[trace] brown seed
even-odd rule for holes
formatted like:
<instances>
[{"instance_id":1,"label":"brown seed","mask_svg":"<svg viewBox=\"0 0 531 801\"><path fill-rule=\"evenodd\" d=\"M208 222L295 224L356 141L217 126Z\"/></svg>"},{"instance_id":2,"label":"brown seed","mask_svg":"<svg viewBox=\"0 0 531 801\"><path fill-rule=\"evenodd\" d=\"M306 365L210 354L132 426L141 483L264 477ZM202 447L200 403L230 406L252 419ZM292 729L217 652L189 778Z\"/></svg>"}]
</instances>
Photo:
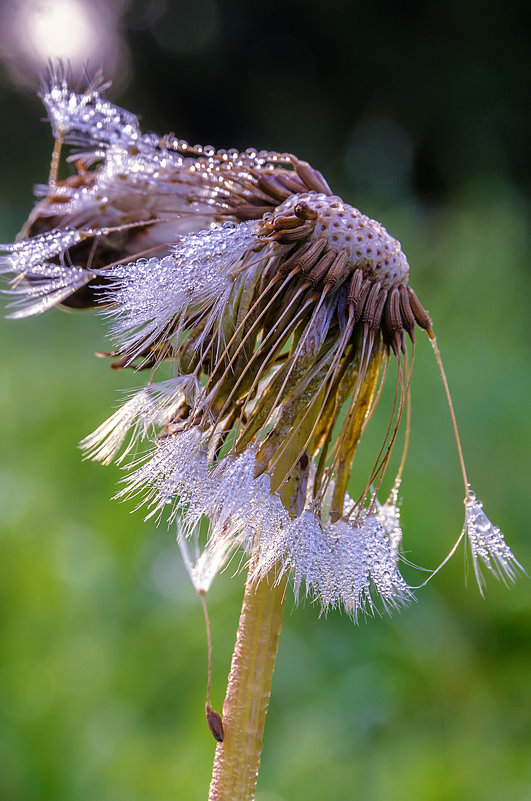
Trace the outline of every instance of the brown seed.
<instances>
[{"instance_id":1,"label":"brown seed","mask_svg":"<svg viewBox=\"0 0 531 801\"><path fill-rule=\"evenodd\" d=\"M431 330L432 326L432 323L429 315L420 302L414 291L408 285L408 290L411 308L418 324L422 328L427 331Z\"/></svg>"},{"instance_id":2,"label":"brown seed","mask_svg":"<svg viewBox=\"0 0 531 801\"><path fill-rule=\"evenodd\" d=\"M398 287L394 286L388 294L387 300L384 311L384 333L387 344L390 344L396 356L400 349L404 350L404 339L403 334L404 330L403 325L400 306L400 295Z\"/></svg>"},{"instance_id":3,"label":"brown seed","mask_svg":"<svg viewBox=\"0 0 531 801\"><path fill-rule=\"evenodd\" d=\"M388 294L387 302L385 307L384 318L386 329L391 333L397 332L403 329L402 319L400 309L400 297L398 287L394 286Z\"/></svg>"},{"instance_id":4,"label":"brown seed","mask_svg":"<svg viewBox=\"0 0 531 801\"><path fill-rule=\"evenodd\" d=\"M279 271L285 275L294 269L300 269L300 264L302 263L312 246L310 243L305 243L298 246L296 244L288 258L281 260L279 267Z\"/></svg>"},{"instance_id":5,"label":"brown seed","mask_svg":"<svg viewBox=\"0 0 531 801\"><path fill-rule=\"evenodd\" d=\"M376 331L380 326L383 310L387 296L387 289L381 287L380 281L372 285L363 310L362 319L368 330Z\"/></svg>"},{"instance_id":6,"label":"brown seed","mask_svg":"<svg viewBox=\"0 0 531 801\"><path fill-rule=\"evenodd\" d=\"M385 305L388 295L388 290L385 286L381 288L379 296L377 300L376 308L374 314L374 318L373 329L376 330L381 327L382 323L383 313Z\"/></svg>"},{"instance_id":7,"label":"brown seed","mask_svg":"<svg viewBox=\"0 0 531 801\"><path fill-rule=\"evenodd\" d=\"M328 289L332 291L338 288L348 277L350 270L348 262L349 262L349 250L343 249L331 266L325 279L325 289Z\"/></svg>"},{"instance_id":8,"label":"brown seed","mask_svg":"<svg viewBox=\"0 0 531 801\"><path fill-rule=\"evenodd\" d=\"M306 186L311 190L328 195L332 194L331 190L323 176L320 172L312 167L307 162L294 159L294 166L297 174Z\"/></svg>"},{"instance_id":9,"label":"brown seed","mask_svg":"<svg viewBox=\"0 0 531 801\"><path fill-rule=\"evenodd\" d=\"M275 177L268 175L260 175L258 179L258 186L268 194L278 200L284 200L291 195L290 190L286 187Z\"/></svg>"},{"instance_id":10,"label":"brown seed","mask_svg":"<svg viewBox=\"0 0 531 801\"><path fill-rule=\"evenodd\" d=\"M332 251L327 251L320 259L305 277L307 283L314 287L318 284L327 273L328 270L336 258L336 254Z\"/></svg>"},{"instance_id":11,"label":"brown seed","mask_svg":"<svg viewBox=\"0 0 531 801\"><path fill-rule=\"evenodd\" d=\"M373 285L369 280L364 280L361 285L357 298L353 299L352 304L352 313L354 322L358 322L362 315L366 300L370 290Z\"/></svg>"},{"instance_id":12,"label":"brown seed","mask_svg":"<svg viewBox=\"0 0 531 801\"><path fill-rule=\"evenodd\" d=\"M317 261L327 244L326 238L321 238L312 243L306 243L297 247L295 251L281 264L280 269L281 273L287 273L293 270L300 270L308 272Z\"/></svg>"},{"instance_id":13,"label":"brown seed","mask_svg":"<svg viewBox=\"0 0 531 801\"><path fill-rule=\"evenodd\" d=\"M347 295L347 303L354 303L357 299L359 295L363 281L363 272L359 267L353 274L350 281L348 290Z\"/></svg>"},{"instance_id":14,"label":"brown seed","mask_svg":"<svg viewBox=\"0 0 531 801\"><path fill-rule=\"evenodd\" d=\"M288 189L290 194L295 194L303 192L306 190L306 187L301 179L294 173L283 172L278 175L277 179L282 185Z\"/></svg>"},{"instance_id":15,"label":"brown seed","mask_svg":"<svg viewBox=\"0 0 531 801\"><path fill-rule=\"evenodd\" d=\"M305 223L289 230L282 230L275 234L274 237L279 243L287 244L304 238L313 232L314 226L310 223Z\"/></svg>"},{"instance_id":16,"label":"brown seed","mask_svg":"<svg viewBox=\"0 0 531 801\"><path fill-rule=\"evenodd\" d=\"M271 206L248 204L242 204L235 206L231 213L240 221L244 221L262 218L264 214L271 211Z\"/></svg>"},{"instance_id":17,"label":"brown seed","mask_svg":"<svg viewBox=\"0 0 531 801\"><path fill-rule=\"evenodd\" d=\"M223 742L224 738L224 729L222 719L219 713L209 708L206 713L207 723L212 734L215 740L219 742Z\"/></svg>"},{"instance_id":18,"label":"brown seed","mask_svg":"<svg viewBox=\"0 0 531 801\"><path fill-rule=\"evenodd\" d=\"M411 308L410 299L407 287L401 284L399 287L401 313L403 325L410 338L413 342L415 341L414 330L416 322L415 317Z\"/></svg>"}]
</instances>

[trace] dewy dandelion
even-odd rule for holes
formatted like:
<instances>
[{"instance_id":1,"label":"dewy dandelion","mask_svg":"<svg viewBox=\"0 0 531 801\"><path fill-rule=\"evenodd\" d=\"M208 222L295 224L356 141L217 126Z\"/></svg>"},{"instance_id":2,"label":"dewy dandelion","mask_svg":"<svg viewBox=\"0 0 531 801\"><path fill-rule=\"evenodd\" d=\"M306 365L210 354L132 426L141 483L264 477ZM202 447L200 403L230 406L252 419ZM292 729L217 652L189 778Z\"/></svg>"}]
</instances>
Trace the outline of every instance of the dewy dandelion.
<instances>
[{"instance_id":1,"label":"dewy dandelion","mask_svg":"<svg viewBox=\"0 0 531 801\"><path fill-rule=\"evenodd\" d=\"M296 596L308 594L325 608L343 607L353 618L382 606L389 610L412 599L412 591L399 571L401 534L398 495L404 457L391 495L382 505L377 498L408 402L417 328L426 332L438 359L454 427L465 488L465 524L460 539L466 538L481 588L480 562L503 581L513 580L519 565L497 528L493 527L469 488L453 408L430 318L409 284L409 265L399 243L380 225L334 195L322 175L296 156L249 149L243 153L191 145L176 138L142 134L135 116L107 102L97 80L79 93L71 88L63 73L55 73L41 94L56 138L50 179L16 243L6 246L1 270L11 276L12 318L36 314L56 305L98 308L111 325L113 366L147 371L148 383L81 443L87 456L107 464L137 451L142 440L148 442L148 451L131 463L128 480L118 494L146 505L148 516L176 521L186 566L198 592L206 593L216 573L238 552L248 557L249 575L238 643L247 637L254 590L261 582L277 588L280 611L287 577L291 575ZM393 364L396 371L393 411L373 467L355 501L346 494L354 455ZM228 784L219 752L211 798L240 797ZM74 175L59 182L57 172L63 142L73 146ZM174 365L175 378L156 382L156 371L164 361ZM235 732L230 685L226 710ZM246 792L252 794L258 765L256 760ZM208 520L206 542L199 536Z\"/></svg>"}]
</instances>

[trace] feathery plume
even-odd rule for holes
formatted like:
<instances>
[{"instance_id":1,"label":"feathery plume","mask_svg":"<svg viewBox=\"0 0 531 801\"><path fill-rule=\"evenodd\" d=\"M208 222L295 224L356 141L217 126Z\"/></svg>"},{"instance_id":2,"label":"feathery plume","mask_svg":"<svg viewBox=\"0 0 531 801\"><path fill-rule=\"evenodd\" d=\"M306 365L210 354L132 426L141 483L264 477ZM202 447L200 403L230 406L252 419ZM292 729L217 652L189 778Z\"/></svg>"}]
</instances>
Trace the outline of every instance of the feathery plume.
<instances>
[{"instance_id":1,"label":"feathery plume","mask_svg":"<svg viewBox=\"0 0 531 801\"><path fill-rule=\"evenodd\" d=\"M474 571L479 588L483 595L485 580L481 572L481 563L499 579L506 583L515 581L518 572L525 572L522 566L518 561L505 541L500 529L492 524L483 511L483 504L471 493L469 498L465 502L465 516L464 533L471 551Z\"/></svg>"}]
</instances>

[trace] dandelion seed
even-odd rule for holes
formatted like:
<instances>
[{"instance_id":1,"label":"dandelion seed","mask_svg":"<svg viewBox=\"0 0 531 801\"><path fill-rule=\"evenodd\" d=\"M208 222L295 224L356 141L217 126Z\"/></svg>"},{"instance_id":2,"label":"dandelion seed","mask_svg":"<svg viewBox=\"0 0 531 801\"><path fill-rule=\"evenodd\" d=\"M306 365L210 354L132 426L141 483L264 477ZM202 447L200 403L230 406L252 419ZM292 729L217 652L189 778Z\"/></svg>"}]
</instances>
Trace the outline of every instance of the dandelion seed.
<instances>
[{"instance_id":1,"label":"dandelion seed","mask_svg":"<svg viewBox=\"0 0 531 801\"><path fill-rule=\"evenodd\" d=\"M155 431L156 426L167 426L183 404L188 404L199 390L198 381L192 376L183 376L149 385L133 395L109 418L93 432L82 440L80 446L85 452L85 457L109 465L114 459L120 465L141 440L147 438L151 432ZM120 457L116 458L124 442L129 435L130 440Z\"/></svg>"},{"instance_id":2,"label":"dandelion seed","mask_svg":"<svg viewBox=\"0 0 531 801\"><path fill-rule=\"evenodd\" d=\"M202 434L198 428L192 427L179 435L160 440L154 451L142 459L140 464L126 479L126 487L118 493L118 497L135 497L140 495L142 502L146 502L150 511L147 517L160 516L166 506L170 506L170 513L172 520L180 510L186 509L191 519L194 512L197 519L202 513L202 509L207 501L209 485L208 480L209 473L206 453L202 445Z\"/></svg>"},{"instance_id":3,"label":"dandelion seed","mask_svg":"<svg viewBox=\"0 0 531 801\"><path fill-rule=\"evenodd\" d=\"M83 240L83 234L73 229L66 229L47 232L14 243L0 247L10 255L0 258L0 273L12 274L11 287L7 292L15 298L10 305L14 310L8 315L13 319L20 318L40 313L63 301L90 281L93 275L84 268L67 266L63 263L56 264L52 260Z\"/></svg>"},{"instance_id":4,"label":"dandelion seed","mask_svg":"<svg viewBox=\"0 0 531 801\"><path fill-rule=\"evenodd\" d=\"M77 145L89 142L100 142L107 145L116 142L124 142L128 144L137 139L140 135L137 116L117 107L105 99L101 94L108 86L99 72L83 92L77 93L72 90L70 77L64 68L54 68L48 85L44 87L40 95L48 114L48 119L55 134L60 136L66 141Z\"/></svg>"},{"instance_id":5,"label":"dandelion seed","mask_svg":"<svg viewBox=\"0 0 531 801\"><path fill-rule=\"evenodd\" d=\"M185 532L184 526L178 520L177 525L177 539L186 569L193 585L198 593L205 593L209 590L213 580L230 558L233 553L238 546L238 541L228 534L224 537L211 538L203 548L200 544L201 528L200 522L196 524L191 531Z\"/></svg>"},{"instance_id":6,"label":"dandelion seed","mask_svg":"<svg viewBox=\"0 0 531 801\"><path fill-rule=\"evenodd\" d=\"M214 710L210 709L207 709L207 723L212 734L214 738L217 742L223 742L224 738L224 729L222 719L220 714Z\"/></svg>"},{"instance_id":7,"label":"dandelion seed","mask_svg":"<svg viewBox=\"0 0 531 801\"><path fill-rule=\"evenodd\" d=\"M465 514L464 533L470 547L476 579L482 595L485 582L481 569L481 563L499 579L506 583L515 581L518 572L524 572L523 568L507 545L499 528L491 523L484 512L482 503L471 493L470 497L465 500Z\"/></svg>"},{"instance_id":8,"label":"dandelion seed","mask_svg":"<svg viewBox=\"0 0 531 801\"><path fill-rule=\"evenodd\" d=\"M205 341L227 300L232 284L229 271L256 243L255 224L243 223L227 230L221 225L204 232L184 237L174 246L172 254L161 259L141 259L135 263L113 268L103 273L109 282L101 298L103 304L111 304L111 309L105 313L111 318L113 333L121 352L130 355L131 360L163 340L178 340L186 321L186 312L194 311L196 317L204 313L206 321L202 336Z\"/></svg>"},{"instance_id":9,"label":"dandelion seed","mask_svg":"<svg viewBox=\"0 0 531 801\"><path fill-rule=\"evenodd\" d=\"M389 539L391 556L397 561L399 548L402 541L402 530L400 518L400 511L398 503L398 492L400 484L398 480L394 486L389 497L385 503L381 505L376 499L376 517Z\"/></svg>"}]
</instances>

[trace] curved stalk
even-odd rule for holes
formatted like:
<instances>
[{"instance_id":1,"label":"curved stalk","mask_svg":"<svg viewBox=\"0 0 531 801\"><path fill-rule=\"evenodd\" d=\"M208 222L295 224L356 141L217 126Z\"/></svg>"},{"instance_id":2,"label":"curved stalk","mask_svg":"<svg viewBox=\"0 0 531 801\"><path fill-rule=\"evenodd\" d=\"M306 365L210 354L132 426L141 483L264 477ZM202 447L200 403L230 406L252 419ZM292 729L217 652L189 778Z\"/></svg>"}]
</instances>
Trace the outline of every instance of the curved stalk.
<instances>
[{"instance_id":1,"label":"curved stalk","mask_svg":"<svg viewBox=\"0 0 531 801\"><path fill-rule=\"evenodd\" d=\"M287 578L285 575L277 584L277 577L273 571L262 581L254 582L248 577L228 682L227 692L223 707L223 725L226 739L217 745L209 796L209 801L253 801L260 762L263 735L282 620Z\"/></svg>"}]
</instances>

